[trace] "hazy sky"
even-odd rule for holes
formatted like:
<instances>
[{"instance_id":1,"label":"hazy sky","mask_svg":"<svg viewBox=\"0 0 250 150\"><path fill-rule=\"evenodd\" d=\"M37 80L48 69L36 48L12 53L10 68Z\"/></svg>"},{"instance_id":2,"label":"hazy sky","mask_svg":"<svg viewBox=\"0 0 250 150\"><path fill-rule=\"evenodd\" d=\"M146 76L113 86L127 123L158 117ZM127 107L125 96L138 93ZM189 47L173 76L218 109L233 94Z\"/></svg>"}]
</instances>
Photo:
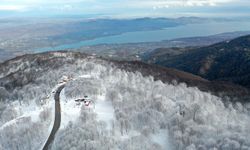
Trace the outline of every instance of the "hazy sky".
<instances>
[{"instance_id":1,"label":"hazy sky","mask_svg":"<svg viewBox=\"0 0 250 150\"><path fill-rule=\"evenodd\" d=\"M24 15L31 16L42 16L65 15L89 15L94 14L102 16L125 17L135 17L139 16L141 17L164 16L168 17L187 16L200 16L204 17L214 16L218 17L247 16L250 14L250 0L0 0L0 16L10 16L8 15L16 16Z\"/></svg>"}]
</instances>

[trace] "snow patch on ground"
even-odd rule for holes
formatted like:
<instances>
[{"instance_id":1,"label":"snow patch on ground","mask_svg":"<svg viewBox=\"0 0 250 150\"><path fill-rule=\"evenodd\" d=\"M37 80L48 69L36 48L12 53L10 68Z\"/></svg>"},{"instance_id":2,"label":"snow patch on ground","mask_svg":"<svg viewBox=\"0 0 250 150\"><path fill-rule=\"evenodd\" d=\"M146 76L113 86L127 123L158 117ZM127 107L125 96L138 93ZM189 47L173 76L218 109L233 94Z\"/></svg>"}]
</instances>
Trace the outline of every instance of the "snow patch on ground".
<instances>
[{"instance_id":1,"label":"snow patch on ground","mask_svg":"<svg viewBox=\"0 0 250 150\"><path fill-rule=\"evenodd\" d=\"M106 122L108 130L111 130L112 126L112 122L115 118L114 117L114 109L111 102L106 100L105 101L105 96L98 96L98 100L97 98L95 106L94 111L97 115L97 119L98 121L102 121Z\"/></svg>"},{"instance_id":2,"label":"snow patch on ground","mask_svg":"<svg viewBox=\"0 0 250 150\"><path fill-rule=\"evenodd\" d=\"M3 124L0 128L0 130L4 129L5 127L10 126L17 123L19 121L26 118L31 118L31 121L34 122L38 122L39 120L39 116L40 114L45 108L54 109L54 102L50 96L47 103L42 106L44 107L40 107L33 103L31 103L28 105L20 105L19 103L15 102L13 104L15 108L14 108L18 114L20 114L19 116L14 119L11 120ZM53 116L52 119L53 121Z\"/></svg>"},{"instance_id":3,"label":"snow patch on ground","mask_svg":"<svg viewBox=\"0 0 250 150\"><path fill-rule=\"evenodd\" d=\"M86 75L82 75L77 78L91 78L91 75L87 74Z\"/></svg>"},{"instance_id":4,"label":"snow patch on ground","mask_svg":"<svg viewBox=\"0 0 250 150\"><path fill-rule=\"evenodd\" d=\"M112 126L112 122L115 118L114 117L114 109L111 102L106 100L105 99L105 95L101 96L97 96L97 100L95 100L95 103L91 103L89 106L85 106L83 102L79 103L75 102L75 100L73 99L67 99L65 95L65 90L63 89L60 95L61 109L61 129L65 128L68 124L70 122L75 122L80 115L81 109L81 107L86 107L93 110L97 115L97 121L104 121L107 125L107 127L110 131Z\"/></svg>"},{"instance_id":5,"label":"snow patch on ground","mask_svg":"<svg viewBox=\"0 0 250 150\"><path fill-rule=\"evenodd\" d=\"M142 134L140 132L133 130L131 131L130 131L127 133L123 135L121 135L118 131L118 135L117 135L121 141L124 141L130 139L132 137L140 136Z\"/></svg>"},{"instance_id":6,"label":"snow patch on ground","mask_svg":"<svg viewBox=\"0 0 250 150\"><path fill-rule=\"evenodd\" d=\"M166 150L170 150L174 149L172 148L170 143L169 142L169 135L168 130L165 129L165 130L162 129L158 131L158 133L151 135L151 140L155 143L159 144L162 148L162 149Z\"/></svg>"},{"instance_id":7,"label":"snow patch on ground","mask_svg":"<svg viewBox=\"0 0 250 150\"><path fill-rule=\"evenodd\" d=\"M70 122L75 122L78 117L79 117L81 109L81 106L80 105L76 105L76 102L73 100L66 99L65 95L65 91L64 88L61 92L60 96L61 112L61 124L60 129L61 129L65 128L68 124Z\"/></svg>"}]
</instances>

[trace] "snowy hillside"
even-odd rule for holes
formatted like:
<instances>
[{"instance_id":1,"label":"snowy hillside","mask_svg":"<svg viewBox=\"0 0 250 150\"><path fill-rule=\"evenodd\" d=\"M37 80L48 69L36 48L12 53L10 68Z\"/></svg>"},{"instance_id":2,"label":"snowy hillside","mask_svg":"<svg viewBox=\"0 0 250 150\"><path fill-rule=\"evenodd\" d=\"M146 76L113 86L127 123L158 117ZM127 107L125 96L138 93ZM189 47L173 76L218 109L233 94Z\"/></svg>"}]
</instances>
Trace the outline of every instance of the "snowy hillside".
<instances>
[{"instance_id":1,"label":"snowy hillside","mask_svg":"<svg viewBox=\"0 0 250 150\"><path fill-rule=\"evenodd\" d=\"M64 76L72 79L64 81L65 87L60 94L61 110L61 126L55 137L52 148L56 150L132 150L170 150L175 149L180 150L185 149L189 150L218 149L227 150L229 149L250 150L250 103L244 103L236 102L232 103L228 101L224 103L221 98L207 92L201 91L195 87L189 87L184 83L171 82L171 84L156 80L151 76L144 76L139 72L130 72L120 68L117 64L91 56L82 56L72 53L50 53L49 56L45 55L38 57L33 56L10 61L0 68L0 100L0 149L9 150L36 150L42 148L51 130L54 118L54 96L56 88L61 84ZM87 95L91 100L90 105L74 101L82 98ZM15 78L18 74L20 78Z\"/></svg>"}]
</instances>

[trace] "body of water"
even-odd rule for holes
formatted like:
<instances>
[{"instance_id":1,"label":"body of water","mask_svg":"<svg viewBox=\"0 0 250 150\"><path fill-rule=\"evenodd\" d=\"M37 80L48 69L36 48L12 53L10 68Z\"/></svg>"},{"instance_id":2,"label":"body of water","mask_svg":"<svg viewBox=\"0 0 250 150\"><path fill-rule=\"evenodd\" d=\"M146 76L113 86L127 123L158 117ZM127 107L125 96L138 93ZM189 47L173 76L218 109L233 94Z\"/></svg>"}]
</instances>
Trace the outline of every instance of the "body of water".
<instances>
[{"instance_id":1,"label":"body of water","mask_svg":"<svg viewBox=\"0 0 250 150\"><path fill-rule=\"evenodd\" d=\"M113 36L109 36L98 38L91 40L81 41L76 43L60 45L55 47L50 47L40 48L35 51L40 52L45 51L62 50L78 48L85 46L89 46L103 44L117 44L128 43L151 42L158 42L163 40L167 40L179 38L190 37L201 36L205 36L223 33L227 32L242 31L250 31L250 22L236 22L230 21L232 22L226 21L228 22L213 22L197 24L191 24L180 26L167 28L160 30L148 31L130 32L118 35Z\"/></svg>"}]
</instances>

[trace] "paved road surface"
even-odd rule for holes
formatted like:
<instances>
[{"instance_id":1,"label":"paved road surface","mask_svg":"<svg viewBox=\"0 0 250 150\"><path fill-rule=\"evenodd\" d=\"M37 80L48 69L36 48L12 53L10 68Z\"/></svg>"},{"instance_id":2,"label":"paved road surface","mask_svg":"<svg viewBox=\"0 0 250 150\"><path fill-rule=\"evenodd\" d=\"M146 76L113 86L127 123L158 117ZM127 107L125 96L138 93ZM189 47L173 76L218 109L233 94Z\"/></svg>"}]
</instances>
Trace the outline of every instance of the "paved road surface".
<instances>
[{"instance_id":1,"label":"paved road surface","mask_svg":"<svg viewBox=\"0 0 250 150\"><path fill-rule=\"evenodd\" d=\"M60 94L62 90L65 86L66 85L61 85L57 90L54 97L55 101L55 118L53 127L49 137L46 142L43 148L43 150L48 150L50 149L54 139L55 135L58 130L60 126L61 120L61 115L60 100Z\"/></svg>"}]
</instances>

